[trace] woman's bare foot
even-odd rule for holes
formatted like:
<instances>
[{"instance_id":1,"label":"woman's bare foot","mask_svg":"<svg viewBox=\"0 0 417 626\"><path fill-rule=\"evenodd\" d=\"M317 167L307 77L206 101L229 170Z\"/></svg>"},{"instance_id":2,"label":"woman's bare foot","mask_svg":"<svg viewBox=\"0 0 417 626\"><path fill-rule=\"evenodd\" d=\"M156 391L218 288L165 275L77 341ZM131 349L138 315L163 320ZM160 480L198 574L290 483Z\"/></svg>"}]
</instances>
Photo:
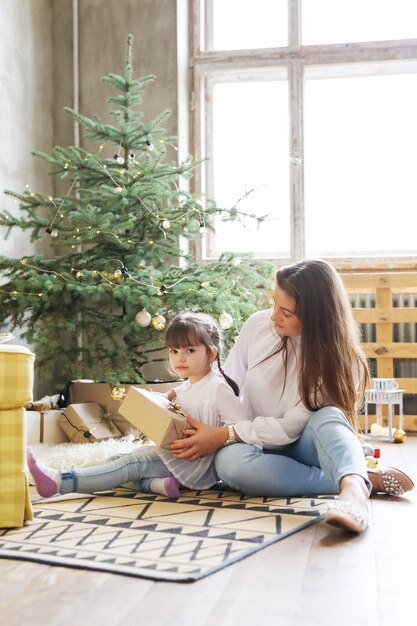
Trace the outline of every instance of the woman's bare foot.
<instances>
[{"instance_id":1,"label":"woman's bare foot","mask_svg":"<svg viewBox=\"0 0 417 626\"><path fill-rule=\"evenodd\" d=\"M368 507L369 492L362 477L355 474L344 476L340 483L340 490L339 499L330 504L324 520L330 524L358 533L367 529L369 524Z\"/></svg>"}]
</instances>

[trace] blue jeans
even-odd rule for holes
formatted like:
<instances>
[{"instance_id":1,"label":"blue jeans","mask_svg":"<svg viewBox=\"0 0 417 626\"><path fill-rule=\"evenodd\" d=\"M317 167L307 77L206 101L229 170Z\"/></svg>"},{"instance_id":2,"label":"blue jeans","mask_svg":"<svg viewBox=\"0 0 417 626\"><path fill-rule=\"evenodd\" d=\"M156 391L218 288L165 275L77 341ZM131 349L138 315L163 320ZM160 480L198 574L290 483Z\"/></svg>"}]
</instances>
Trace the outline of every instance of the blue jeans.
<instances>
[{"instance_id":1,"label":"blue jeans","mask_svg":"<svg viewBox=\"0 0 417 626\"><path fill-rule=\"evenodd\" d=\"M124 485L145 493L150 493L150 483L152 478L163 478L172 476L157 453L154 446L143 446L127 454L114 455L105 463L99 465L61 472L61 494L72 493L92 493L116 488Z\"/></svg>"},{"instance_id":2,"label":"blue jeans","mask_svg":"<svg viewBox=\"0 0 417 626\"><path fill-rule=\"evenodd\" d=\"M334 407L325 407L312 414L308 423L300 437L296 442L278 450L261 450L250 444L236 444L222 449L217 453L215 461L217 472L220 478L231 487L248 495L265 496L296 496L338 493L340 479L349 474L357 474L363 478L369 491L371 491L371 485L368 479L366 465L362 447L354 431L341 411Z\"/></svg>"}]
</instances>

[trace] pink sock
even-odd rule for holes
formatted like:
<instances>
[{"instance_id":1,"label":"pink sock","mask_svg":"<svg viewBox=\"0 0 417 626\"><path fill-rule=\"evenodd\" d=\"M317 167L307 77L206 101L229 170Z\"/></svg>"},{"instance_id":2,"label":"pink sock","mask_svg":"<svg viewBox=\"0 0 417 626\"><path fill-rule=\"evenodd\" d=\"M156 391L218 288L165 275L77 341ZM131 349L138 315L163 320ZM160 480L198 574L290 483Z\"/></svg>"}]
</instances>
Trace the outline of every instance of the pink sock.
<instances>
[{"instance_id":1,"label":"pink sock","mask_svg":"<svg viewBox=\"0 0 417 626\"><path fill-rule=\"evenodd\" d=\"M153 479L150 483L150 488L153 493L157 493L166 496L170 498L178 498L180 494L180 484L178 480L174 477L170 477L166 478L157 478Z\"/></svg>"},{"instance_id":2,"label":"pink sock","mask_svg":"<svg viewBox=\"0 0 417 626\"><path fill-rule=\"evenodd\" d=\"M35 482L36 488L39 494L43 497L49 497L59 493L61 485L61 478L60 471L47 466L37 459L32 448L28 448L27 455L27 461L29 469Z\"/></svg>"}]
</instances>

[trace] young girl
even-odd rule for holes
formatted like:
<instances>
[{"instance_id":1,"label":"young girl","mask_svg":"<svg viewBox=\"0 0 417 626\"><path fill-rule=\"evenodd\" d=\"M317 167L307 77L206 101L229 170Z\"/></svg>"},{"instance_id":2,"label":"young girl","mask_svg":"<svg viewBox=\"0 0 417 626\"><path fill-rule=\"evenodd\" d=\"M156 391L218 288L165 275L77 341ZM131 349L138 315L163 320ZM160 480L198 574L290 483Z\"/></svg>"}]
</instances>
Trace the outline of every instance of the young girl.
<instances>
[{"instance_id":1,"label":"young girl","mask_svg":"<svg viewBox=\"0 0 417 626\"><path fill-rule=\"evenodd\" d=\"M33 450L28 449L28 465L35 482L38 493L43 497L74 492L89 493L115 488L125 484L145 493L158 493L171 498L178 498L180 485L193 489L208 489L218 481L214 465L214 454L200 458L197 454L187 460L174 458L171 452L155 446L142 446L129 454L119 455L100 465L67 471L59 471L46 466L36 458ZM177 375L186 380L167 394L170 400L177 399L183 412L188 413L201 422L211 426L220 426L245 419L242 406L238 398L239 388L221 369L222 342L220 332L214 320L204 313L184 312L174 318L167 331L165 343L167 348L170 367Z\"/></svg>"}]
</instances>

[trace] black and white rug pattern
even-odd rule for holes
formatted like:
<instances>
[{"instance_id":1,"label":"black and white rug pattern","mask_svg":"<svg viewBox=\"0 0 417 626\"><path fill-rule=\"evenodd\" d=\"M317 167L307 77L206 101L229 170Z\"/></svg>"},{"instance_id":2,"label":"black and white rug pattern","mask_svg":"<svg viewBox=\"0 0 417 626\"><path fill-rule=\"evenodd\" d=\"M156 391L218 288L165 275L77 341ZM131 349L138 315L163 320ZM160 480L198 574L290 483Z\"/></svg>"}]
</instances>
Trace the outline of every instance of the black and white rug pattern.
<instances>
[{"instance_id":1,"label":"black and white rug pattern","mask_svg":"<svg viewBox=\"0 0 417 626\"><path fill-rule=\"evenodd\" d=\"M122 488L89 496L75 494L34 501L34 519L21 528L0 530L0 557L28 560L56 565L90 569L161 580L184 582L197 580L288 536L322 520L332 496L277 498L248 497L236 492L214 489L202 491L182 491L180 497L174 500L158 495L140 493Z\"/></svg>"}]
</instances>

